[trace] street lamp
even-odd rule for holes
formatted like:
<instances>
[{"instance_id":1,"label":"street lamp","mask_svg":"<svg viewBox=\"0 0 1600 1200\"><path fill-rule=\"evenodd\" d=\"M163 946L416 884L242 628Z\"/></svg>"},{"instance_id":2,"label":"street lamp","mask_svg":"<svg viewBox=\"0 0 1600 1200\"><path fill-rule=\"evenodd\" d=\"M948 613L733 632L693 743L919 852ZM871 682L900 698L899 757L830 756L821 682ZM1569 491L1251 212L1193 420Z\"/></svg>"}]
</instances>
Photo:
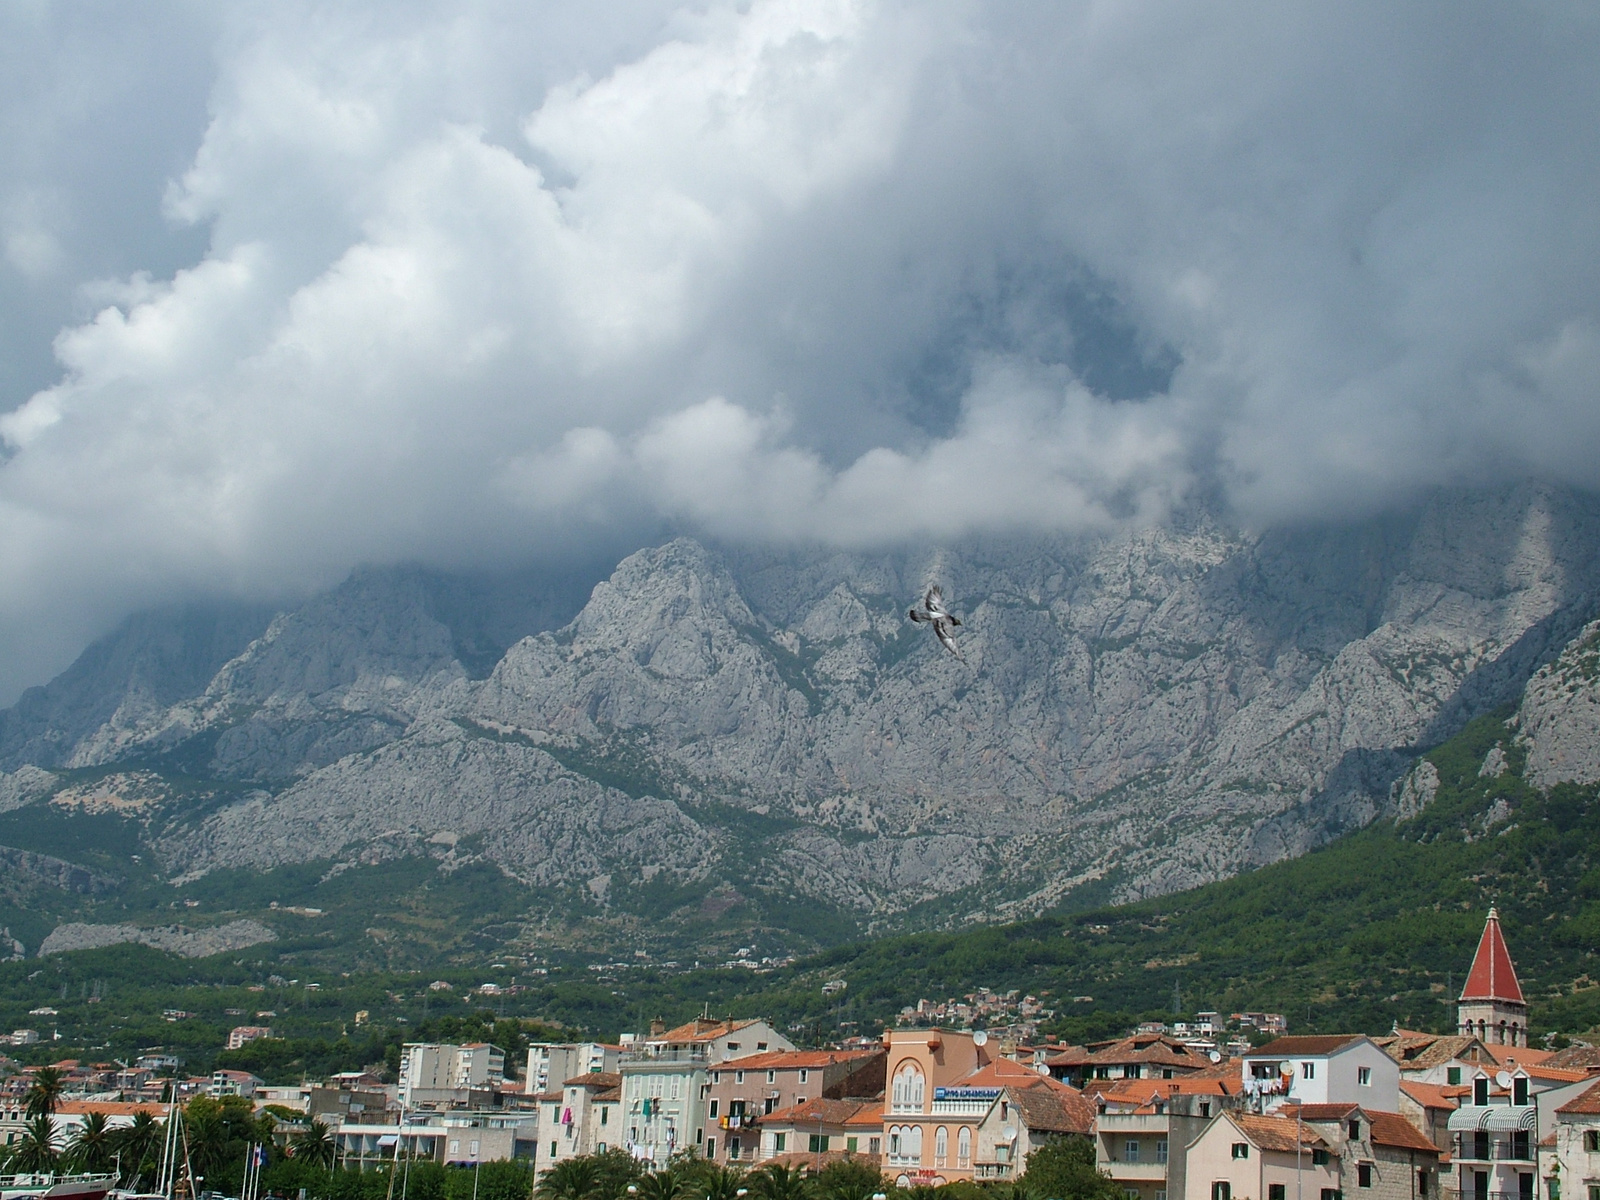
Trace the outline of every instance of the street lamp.
<instances>
[{"instance_id":1,"label":"street lamp","mask_svg":"<svg viewBox=\"0 0 1600 1200\"><path fill-rule=\"evenodd\" d=\"M636 1197L638 1194L638 1188L636 1184L629 1183L626 1188L626 1193L631 1197Z\"/></svg>"}]
</instances>

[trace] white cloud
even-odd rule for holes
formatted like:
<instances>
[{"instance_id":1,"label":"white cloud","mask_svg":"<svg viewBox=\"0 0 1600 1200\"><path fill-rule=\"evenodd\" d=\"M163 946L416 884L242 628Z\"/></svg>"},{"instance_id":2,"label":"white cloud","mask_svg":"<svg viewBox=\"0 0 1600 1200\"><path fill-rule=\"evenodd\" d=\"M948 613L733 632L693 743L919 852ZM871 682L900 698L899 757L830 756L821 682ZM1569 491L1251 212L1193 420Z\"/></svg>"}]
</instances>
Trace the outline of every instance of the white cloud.
<instances>
[{"instance_id":1,"label":"white cloud","mask_svg":"<svg viewBox=\"0 0 1600 1200\"><path fill-rule=\"evenodd\" d=\"M451 563L555 552L585 537L676 524L724 536L873 544L902 537L1157 519L1199 479L1218 486L1251 518L1370 509L1433 482L1520 471L1600 484L1589 447L1600 433L1600 236L1589 212L1600 170L1590 131L1600 27L1584 7L1468 5L1445 15L1378 4L902 4L876 0L758 1L677 12L642 2L590 17L524 4L240 7L206 26L174 9L210 105L175 104L148 144L194 138L166 179L128 201L209 238L184 267L151 234L129 239L150 257L107 272L78 243L112 188L51 172L69 139L32 137L31 190L6 200L5 255L20 279L73 278L102 309L67 323L54 342L59 382L1 404L0 525L0 688L28 680L72 642L128 606L194 590L258 592L323 584L359 561L417 557ZM12 119L64 130L69 90L49 101L0 92ZM24 33L63 57L82 48L33 16ZM28 294L0 290L0 306L24 312ZM96 42L94 62L119 63L114 46ZM123 168L149 183L149 154Z\"/></svg>"}]
</instances>

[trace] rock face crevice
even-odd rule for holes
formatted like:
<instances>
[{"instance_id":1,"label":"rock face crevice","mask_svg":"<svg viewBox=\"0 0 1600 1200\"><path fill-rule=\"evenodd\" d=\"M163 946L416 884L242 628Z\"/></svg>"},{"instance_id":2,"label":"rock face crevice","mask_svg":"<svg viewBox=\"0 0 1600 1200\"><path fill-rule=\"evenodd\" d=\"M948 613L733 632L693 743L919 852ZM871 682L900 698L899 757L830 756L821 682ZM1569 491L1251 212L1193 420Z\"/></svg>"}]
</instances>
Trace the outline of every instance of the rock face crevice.
<instances>
[{"instance_id":1,"label":"rock face crevice","mask_svg":"<svg viewBox=\"0 0 1600 1200\"><path fill-rule=\"evenodd\" d=\"M610 892L659 871L706 880L733 861L756 884L882 917L917 909L940 921L1018 915L1059 902L1086 885L1118 899L1166 892L1304 851L1381 815L1426 804L1428 781L1407 773L1418 751L1522 693L1531 778L1600 778L1594 597L1600 596L1600 503L1586 495L1528 486L1436 495L1412 512L1359 524L1249 533L1197 512L1177 525L1085 538L1019 536L874 553L710 547L684 537L628 556L569 619L502 621L463 658L473 603L415 571L370 571L267 622L205 677L162 682L166 703L73 709L55 684L54 726L39 726L40 703L0 721L3 767L107 767L128 761L222 781L205 808L175 815L152 834L173 873L426 853L443 832L530 886L580 889L605 876ZM962 619L963 665L905 619L905 608L935 579Z\"/></svg>"}]
</instances>

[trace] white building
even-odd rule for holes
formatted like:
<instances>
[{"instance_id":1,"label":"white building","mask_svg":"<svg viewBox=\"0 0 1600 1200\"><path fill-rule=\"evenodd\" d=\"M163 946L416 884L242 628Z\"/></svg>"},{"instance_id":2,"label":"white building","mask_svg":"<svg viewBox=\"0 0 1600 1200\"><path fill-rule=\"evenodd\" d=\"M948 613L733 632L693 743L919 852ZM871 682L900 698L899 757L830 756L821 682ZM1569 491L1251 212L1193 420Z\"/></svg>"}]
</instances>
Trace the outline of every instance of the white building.
<instances>
[{"instance_id":1,"label":"white building","mask_svg":"<svg viewBox=\"0 0 1600 1200\"><path fill-rule=\"evenodd\" d=\"M1370 1109L1396 1113L1399 1109L1399 1065L1375 1042L1365 1035L1283 1036L1242 1057L1242 1084L1247 1094L1262 1096L1261 1108L1269 1112L1285 1102L1315 1105L1336 1103L1355 1104Z\"/></svg>"},{"instance_id":2,"label":"white building","mask_svg":"<svg viewBox=\"0 0 1600 1200\"><path fill-rule=\"evenodd\" d=\"M528 1048L524 1090L528 1095L540 1095L561 1086L565 1080L587 1073L614 1074L618 1072L622 1046L599 1043L531 1043Z\"/></svg>"},{"instance_id":3,"label":"white building","mask_svg":"<svg viewBox=\"0 0 1600 1200\"><path fill-rule=\"evenodd\" d=\"M403 1109L468 1105L471 1091L496 1090L504 1081L504 1051L488 1043L457 1044L409 1043L405 1045L399 1084L399 1097Z\"/></svg>"}]
</instances>

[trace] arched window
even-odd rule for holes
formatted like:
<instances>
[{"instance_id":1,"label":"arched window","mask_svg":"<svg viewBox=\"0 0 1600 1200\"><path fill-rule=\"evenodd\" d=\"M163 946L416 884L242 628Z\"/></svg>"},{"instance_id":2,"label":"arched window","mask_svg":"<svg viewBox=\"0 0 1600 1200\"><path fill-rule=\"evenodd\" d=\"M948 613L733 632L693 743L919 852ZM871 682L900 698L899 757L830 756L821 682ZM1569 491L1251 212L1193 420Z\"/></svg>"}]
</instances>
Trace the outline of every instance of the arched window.
<instances>
[{"instance_id":1,"label":"arched window","mask_svg":"<svg viewBox=\"0 0 1600 1200\"><path fill-rule=\"evenodd\" d=\"M922 1112L924 1095L924 1079L919 1067L913 1062L905 1062L895 1073L892 1088L892 1112Z\"/></svg>"},{"instance_id":2,"label":"arched window","mask_svg":"<svg viewBox=\"0 0 1600 1200\"><path fill-rule=\"evenodd\" d=\"M970 1127L962 1126L958 1132L958 1163L965 1164L971 1160L972 1132Z\"/></svg>"},{"instance_id":3,"label":"arched window","mask_svg":"<svg viewBox=\"0 0 1600 1200\"><path fill-rule=\"evenodd\" d=\"M899 1126L889 1128L889 1155L891 1159L898 1159L902 1153L902 1132Z\"/></svg>"},{"instance_id":4,"label":"arched window","mask_svg":"<svg viewBox=\"0 0 1600 1200\"><path fill-rule=\"evenodd\" d=\"M908 1156L914 1161L920 1164L923 1159L923 1131L921 1126L912 1126L909 1131L909 1151Z\"/></svg>"},{"instance_id":5,"label":"arched window","mask_svg":"<svg viewBox=\"0 0 1600 1200\"><path fill-rule=\"evenodd\" d=\"M946 1127L940 1125L935 1132L935 1166L946 1166L948 1154L948 1131Z\"/></svg>"}]
</instances>

